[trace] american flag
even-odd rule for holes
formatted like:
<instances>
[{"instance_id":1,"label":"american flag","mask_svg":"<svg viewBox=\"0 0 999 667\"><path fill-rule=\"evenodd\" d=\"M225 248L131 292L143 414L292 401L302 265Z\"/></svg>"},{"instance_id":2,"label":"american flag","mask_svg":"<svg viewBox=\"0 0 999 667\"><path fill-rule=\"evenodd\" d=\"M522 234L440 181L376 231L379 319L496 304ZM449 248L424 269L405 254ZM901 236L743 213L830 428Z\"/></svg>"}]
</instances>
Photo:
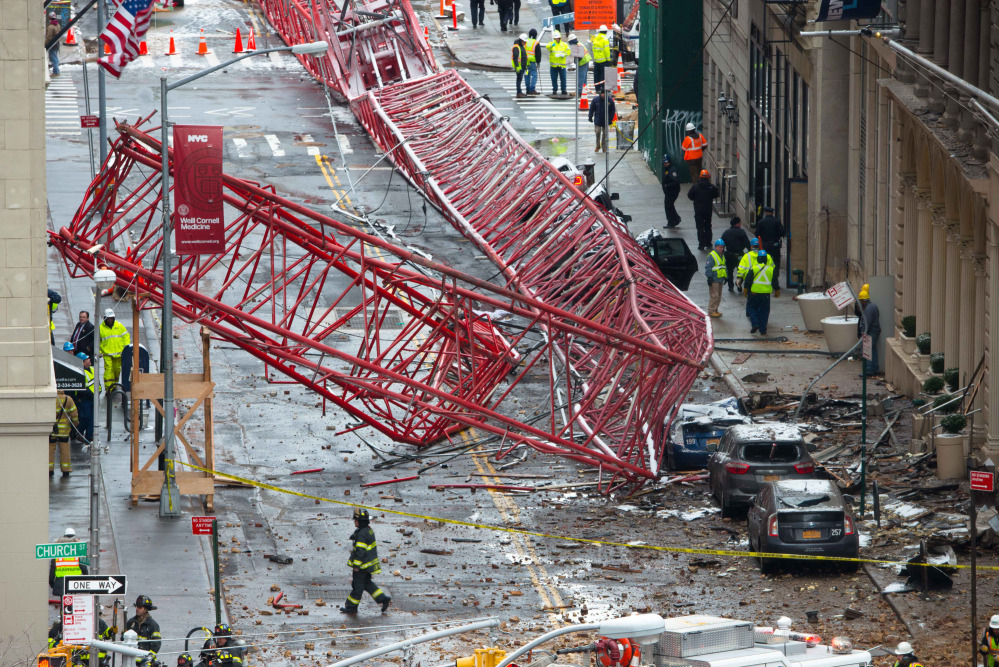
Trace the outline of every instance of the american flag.
<instances>
[{"instance_id":1,"label":"american flag","mask_svg":"<svg viewBox=\"0 0 999 667\"><path fill-rule=\"evenodd\" d=\"M110 53L101 57L98 63L115 77L119 78L126 64L138 57L139 44L148 30L152 14L152 0L123 0L100 36L100 40L106 44Z\"/></svg>"}]
</instances>

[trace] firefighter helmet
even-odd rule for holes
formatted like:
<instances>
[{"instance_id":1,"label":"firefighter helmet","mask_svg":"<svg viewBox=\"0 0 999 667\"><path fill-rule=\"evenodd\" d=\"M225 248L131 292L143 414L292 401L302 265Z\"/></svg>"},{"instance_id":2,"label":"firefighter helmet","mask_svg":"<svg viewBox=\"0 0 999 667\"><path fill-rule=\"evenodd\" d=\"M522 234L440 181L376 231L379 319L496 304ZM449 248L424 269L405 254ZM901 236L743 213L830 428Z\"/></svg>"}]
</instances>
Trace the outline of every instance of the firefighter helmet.
<instances>
[{"instance_id":1,"label":"firefighter helmet","mask_svg":"<svg viewBox=\"0 0 999 667\"><path fill-rule=\"evenodd\" d=\"M355 507L353 515L354 519L362 523L368 523L370 520L368 512L364 508Z\"/></svg>"},{"instance_id":2,"label":"firefighter helmet","mask_svg":"<svg viewBox=\"0 0 999 667\"><path fill-rule=\"evenodd\" d=\"M153 605L152 601L148 596L141 595L136 598L134 607L143 607L149 610L154 610L158 608L154 605Z\"/></svg>"},{"instance_id":3,"label":"firefighter helmet","mask_svg":"<svg viewBox=\"0 0 999 667\"><path fill-rule=\"evenodd\" d=\"M178 656L177 661L177 667L192 667L194 664L193 657L188 653L183 653Z\"/></svg>"},{"instance_id":4,"label":"firefighter helmet","mask_svg":"<svg viewBox=\"0 0 999 667\"><path fill-rule=\"evenodd\" d=\"M212 634L217 637L228 637L232 635L232 630L229 624L221 623L216 625Z\"/></svg>"}]
</instances>

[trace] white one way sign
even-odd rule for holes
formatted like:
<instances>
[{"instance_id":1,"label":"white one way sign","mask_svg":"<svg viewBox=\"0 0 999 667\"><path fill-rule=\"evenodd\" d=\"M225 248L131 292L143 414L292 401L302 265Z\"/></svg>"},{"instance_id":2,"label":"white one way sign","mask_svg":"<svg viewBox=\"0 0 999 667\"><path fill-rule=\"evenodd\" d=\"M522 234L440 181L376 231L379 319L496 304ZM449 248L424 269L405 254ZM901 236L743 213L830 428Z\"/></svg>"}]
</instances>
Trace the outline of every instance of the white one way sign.
<instances>
[{"instance_id":1,"label":"white one way sign","mask_svg":"<svg viewBox=\"0 0 999 667\"><path fill-rule=\"evenodd\" d=\"M124 596L126 592L126 575L70 575L64 577L65 594L88 595L99 595Z\"/></svg>"}]
</instances>

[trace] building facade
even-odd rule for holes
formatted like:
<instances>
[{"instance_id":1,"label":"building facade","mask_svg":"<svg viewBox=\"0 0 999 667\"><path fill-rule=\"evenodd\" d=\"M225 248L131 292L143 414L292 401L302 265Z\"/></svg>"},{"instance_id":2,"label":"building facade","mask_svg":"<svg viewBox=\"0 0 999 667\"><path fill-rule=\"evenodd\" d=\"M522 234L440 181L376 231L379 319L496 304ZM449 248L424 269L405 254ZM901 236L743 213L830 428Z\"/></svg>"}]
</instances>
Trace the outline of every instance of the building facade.
<instances>
[{"instance_id":1,"label":"building facade","mask_svg":"<svg viewBox=\"0 0 999 667\"><path fill-rule=\"evenodd\" d=\"M45 645L48 622L47 561L35 559L34 545L48 542L48 514L47 439L55 417L55 387L48 327L46 271L46 174L44 92L46 66L43 44L44 14L40 4L23 0L4 0L0 5L0 287L0 461L0 559L4 564L0 571L0 665L34 664L37 651Z\"/></svg>"}]
</instances>

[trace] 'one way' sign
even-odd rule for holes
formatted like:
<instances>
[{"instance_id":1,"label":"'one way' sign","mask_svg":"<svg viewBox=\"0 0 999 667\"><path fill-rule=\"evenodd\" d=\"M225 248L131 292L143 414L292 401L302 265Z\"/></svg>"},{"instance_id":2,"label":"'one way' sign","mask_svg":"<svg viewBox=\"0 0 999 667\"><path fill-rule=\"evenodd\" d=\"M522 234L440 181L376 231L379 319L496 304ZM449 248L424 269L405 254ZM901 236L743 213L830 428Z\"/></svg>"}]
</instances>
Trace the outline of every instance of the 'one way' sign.
<instances>
[{"instance_id":1,"label":"'one way' sign","mask_svg":"<svg viewBox=\"0 0 999 667\"><path fill-rule=\"evenodd\" d=\"M65 594L125 596L126 591L126 575L69 575L64 577Z\"/></svg>"}]
</instances>

